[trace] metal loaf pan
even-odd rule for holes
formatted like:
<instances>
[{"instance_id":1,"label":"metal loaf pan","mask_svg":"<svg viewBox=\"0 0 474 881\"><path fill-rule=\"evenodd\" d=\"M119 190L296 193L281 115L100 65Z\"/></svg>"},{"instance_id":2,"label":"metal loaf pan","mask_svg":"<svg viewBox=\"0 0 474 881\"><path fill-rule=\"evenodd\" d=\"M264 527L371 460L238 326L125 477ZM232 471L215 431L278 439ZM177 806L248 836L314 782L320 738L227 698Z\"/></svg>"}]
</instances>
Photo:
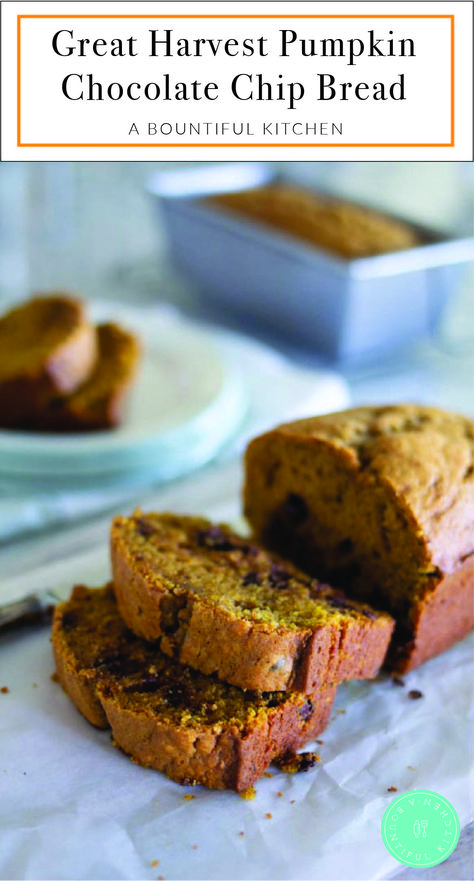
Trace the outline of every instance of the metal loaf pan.
<instances>
[{"instance_id":1,"label":"metal loaf pan","mask_svg":"<svg viewBox=\"0 0 474 881\"><path fill-rule=\"evenodd\" d=\"M175 265L191 279L203 296L223 311L245 314L289 337L300 341L332 360L346 360L388 351L435 331L449 297L456 289L463 264L474 258L474 238L444 238L439 232L405 221L418 232L424 244L415 248L361 259L345 259L276 231L210 206L203 201L205 197L219 192L249 188L283 178L271 164L249 162L208 165L161 172L150 181L149 191L161 212Z\"/></svg>"}]
</instances>

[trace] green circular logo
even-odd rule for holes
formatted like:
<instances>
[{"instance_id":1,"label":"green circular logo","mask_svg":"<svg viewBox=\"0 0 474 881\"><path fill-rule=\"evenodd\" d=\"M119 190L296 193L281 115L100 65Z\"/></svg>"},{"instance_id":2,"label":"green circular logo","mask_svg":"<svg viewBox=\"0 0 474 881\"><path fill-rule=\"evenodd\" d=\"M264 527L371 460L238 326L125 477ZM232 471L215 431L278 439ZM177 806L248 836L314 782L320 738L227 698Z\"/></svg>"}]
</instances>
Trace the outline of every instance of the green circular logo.
<instances>
[{"instance_id":1,"label":"green circular logo","mask_svg":"<svg viewBox=\"0 0 474 881\"><path fill-rule=\"evenodd\" d=\"M418 867L432 866L442 862L451 854L457 845L460 833L460 825L457 812L448 800L435 792L424 790L412 790L394 799L384 813L382 824L382 836L385 847L394 858L407 866Z\"/></svg>"}]
</instances>

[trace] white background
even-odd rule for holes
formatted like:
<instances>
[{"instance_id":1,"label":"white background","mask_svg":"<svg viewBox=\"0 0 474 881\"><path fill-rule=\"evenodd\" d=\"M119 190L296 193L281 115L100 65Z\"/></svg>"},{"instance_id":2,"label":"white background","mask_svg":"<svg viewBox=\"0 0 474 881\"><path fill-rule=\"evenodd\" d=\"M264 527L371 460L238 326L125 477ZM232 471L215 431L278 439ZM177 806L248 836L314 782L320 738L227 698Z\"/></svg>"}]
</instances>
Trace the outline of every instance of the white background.
<instances>
[{"instance_id":1,"label":"white background","mask_svg":"<svg viewBox=\"0 0 474 881\"><path fill-rule=\"evenodd\" d=\"M151 159L221 159L225 158L320 159L470 159L472 146L471 4L462 2L436 3L240 3L7 3L3 3L3 102L3 159ZM248 19L149 19L29 19L22 22L22 142L26 144L110 143L149 143L151 147L16 147L16 15L21 14L88 14L280 14L455 15L456 43L456 130L454 147L344 147L340 144L450 143L450 36L448 19L278 19L270 20ZM69 101L61 94L62 77L75 73L90 74L104 83L157 80L161 85L164 72L176 81L213 81L219 84L218 101L115 101ZM289 59L279 57L279 29L285 27L295 29L301 37L359 37L365 40L371 27L378 35L414 38L417 55L413 58L361 58L350 68L346 58L304 58L296 49ZM195 57L149 58L149 28L172 28L175 37L267 37L268 57L230 58L226 55ZM186 121L249 122L256 136L230 139L232 143L265 142L269 147L208 147L204 142L229 141L229 136L200 137L200 146L166 147L166 143L190 142L190 137L148 137L146 123ZM315 73L333 73L338 81L391 82L405 72L407 101L315 101ZM75 37L105 38L137 36L138 57L58 57L51 49L52 35L61 28L73 29ZM281 72L285 81L303 81L307 93L294 110L288 110L287 101L236 101L228 86L234 74L241 73L262 73L267 81L276 83ZM343 136L273 137L273 143L302 144L306 141L319 146L270 146L272 139L262 139L261 122L343 122ZM133 122L139 127L140 137L127 135Z\"/></svg>"}]
</instances>

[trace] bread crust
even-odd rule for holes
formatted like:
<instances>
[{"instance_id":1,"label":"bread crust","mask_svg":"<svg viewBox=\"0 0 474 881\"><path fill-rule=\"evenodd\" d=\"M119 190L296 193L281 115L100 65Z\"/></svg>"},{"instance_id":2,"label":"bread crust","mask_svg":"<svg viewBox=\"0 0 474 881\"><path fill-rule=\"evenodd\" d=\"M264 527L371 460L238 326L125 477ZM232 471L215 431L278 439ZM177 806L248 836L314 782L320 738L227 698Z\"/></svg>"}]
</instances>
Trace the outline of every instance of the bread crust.
<instances>
[{"instance_id":1,"label":"bread crust","mask_svg":"<svg viewBox=\"0 0 474 881\"><path fill-rule=\"evenodd\" d=\"M12 428L31 428L52 397L59 394L68 394L84 381L92 369L97 355L96 333L94 327L87 321L83 303L67 295L56 294L49 297L34 298L0 318L0 426Z\"/></svg>"},{"instance_id":2,"label":"bread crust","mask_svg":"<svg viewBox=\"0 0 474 881\"><path fill-rule=\"evenodd\" d=\"M398 622L388 663L398 658L396 669L408 670L452 644L472 627L472 585L465 574L469 569L467 562L474 551L473 521L474 515L473 423L467 418L428 407L409 405L362 407L282 425L251 442L246 452L245 512L259 540L271 548L276 548L310 573L340 583L350 595L367 598L375 607L388 609ZM285 500L293 493L307 506L305 523L292 523L284 511ZM461 584L464 613L460 612L458 592ZM315 498L325 498L326 513L323 506L313 502Z\"/></svg>"},{"instance_id":3,"label":"bread crust","mask_svg":"<svg viewBox=\"0 0 474 881\"><path fill-rule=\"evenodd\" d=\"M112 596L111 587L95 591L79 587L74 589L71 600L58 606L54 615L52 639L53 649L59 681L79 711L94 725L101 728L111 727L115 743L137 762L160 771L181 784L199 783L211 788L243 791L254 783L273 759L299 748L319 734L327 724L335 693L335 686L327 685L316 695L278 695L277 706L269 706L265 713L250 714L248 722L240 725L225 718L211 724L182 722L163 717L145 703L136 708L130 705L122 678L114 676L102 668L94 656L86 663L79 657L64 625L65 616L72 611L80 619L83 604ZM114 647L105 631L105 636L91 635L96 641L96 654L106 656ZM219 685L220 691L226 690L226 686Z\"/></svg>"},{"instance_id":4,"label":"bread crust","mask_svg":"<svg viewBox=\"0 0 474 881\"><path fill-rule=\"evenodd\" d=\"M39 430L59 432L84 432L110 429L119 425L123 420L125 400L138 368L140 349L138 337L113 322L97 326L98 353L95 367L83 383L69 395L53 398L50 403L39 415L35 428Z\"/></svg>"},{"instance_id":5,"label":"bread crust","mask_svg":"<svg viewBox=\"0 0 474 881\"><path fill-rule=\"evenodd\" d=\"M474 558L471 557L455 572L443 577L436 586L413 610L413 625L408 634L397 634L390 648L387 658L387 666L395 673L406 673L414 669L427 660L442 652L467 635L474 626L473 586L474 582Z\"/></svg>"},{"instance_id":6,"label":"bread crust","mask_svg":"<svg viewBox=\"0 0 474 881\"><path fill-rule=\"evenodd\" d=\"M206 674L216 674L220 679L244 689L266 691L292 690L307 693L315 691L329 681L338 683L344 679L370 678L376 675L384 659L393 627L393 620L387 615L375 615L368 610L366 617L331 620L314 628L282 626L274 627L242 617L204 596L196 593L185 583L172 585L141 558L140 546L134 547L129 530L134 518L115 518L111 532L111 553L114 588L120 613L129 628L146 640L158 640L162 650L180 661ZM211 526L207 520L175 517L188 531L196 522L202 528ZM165 530L169 515L161 515ZM143 521L147 515L140 514L138 520ZM208 578L212 586L212 572Z\"/></svg>"},{"instance_id":7,"label":"bread crust","mask_svg":"<svg viewBox=\"0 0 474 881\"><path fill-rule=\"evenodd\" d=\"M234 213L239 217L251 222L257 222L310 244L349 259L365 257L416 246L420 243L419 237L410 226L387 216L361 206L332 199L292 185L277 183L248 190L223 193L208 199L208 205Z\"/></svg>"},{"instance_id":8,"label":"bread crust","mask_svg":"<svg viewBox=\"0 0 474 881\"><path fill-rule=\"evenodd\" d=\"M259 779L272 761L285 754L294 752L319 735L327 725L336 687L327 687L310 699L315 709L309 724L301 720L300 713L304 701L298 706L292 703L270 712L264 723L245 733L233 725L220 732L209 732L202 728L186 729L173 728L147 716L138 717L131 711L119 705L100 690L100 700L117 745L140 764L164 773L172 780L183 785L200 784L212 789L230 789L240 792L245 791Z\"/></svg>"}]
</instances>

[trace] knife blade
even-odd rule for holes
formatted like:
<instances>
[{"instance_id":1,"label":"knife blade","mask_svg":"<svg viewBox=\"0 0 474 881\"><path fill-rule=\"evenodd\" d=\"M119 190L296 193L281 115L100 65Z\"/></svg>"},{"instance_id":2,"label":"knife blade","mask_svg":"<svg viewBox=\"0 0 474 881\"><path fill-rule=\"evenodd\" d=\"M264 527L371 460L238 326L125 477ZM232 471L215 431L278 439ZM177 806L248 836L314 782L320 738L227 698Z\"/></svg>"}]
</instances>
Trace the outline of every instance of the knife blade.
<instances>
[{"instance_id":1,"label":"knife blade","mask_svg":"<svg viewBox=\"0 0 474 881\"><path fill-rule=\"evenodd\" d=\"M48 623L51 619L55 606L65 598L61 595L59 591L51 589L45 589L45 590L29 594L21 599L0 606L0 634L13 627L35 624Z\"/></svg>"}]
</instances>

